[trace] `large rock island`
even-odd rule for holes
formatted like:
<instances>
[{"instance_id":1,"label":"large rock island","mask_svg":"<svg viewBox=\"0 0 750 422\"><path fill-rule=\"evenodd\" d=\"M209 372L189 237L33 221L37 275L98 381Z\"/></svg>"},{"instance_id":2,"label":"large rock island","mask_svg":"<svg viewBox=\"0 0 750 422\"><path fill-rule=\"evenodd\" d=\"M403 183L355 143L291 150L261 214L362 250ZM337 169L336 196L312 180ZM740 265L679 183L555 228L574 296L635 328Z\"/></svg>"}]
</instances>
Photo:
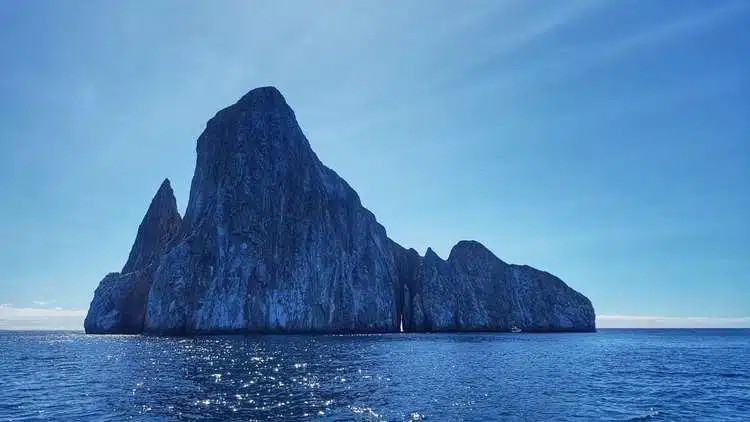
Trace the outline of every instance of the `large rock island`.
<instances>
[{"instance_id":1,"label":"large rock island","mask_svg":"<svg viewBox=\"0 0 750 422\"><path fill-rule=\"evenodd\" d=\"M354 333L412 331L506 331L516 326L528 331L595 331L594 310L589 300L552 275L530 267L506 264L476 241L459 241L445 262L429 248L424 257L391 241L373 214L363 207L357 194L341 177L321 163L301 130L292 111L276 87L264 87L251 90L235 104L215 114L198 140L197 161L185 217L180 218L169 182L163 182L143 220L126 265L121 272L107 275L97 289L84 325L87 333L146 333L170 335L229 332L289 332Z\"/></svg>"}]
</instances>

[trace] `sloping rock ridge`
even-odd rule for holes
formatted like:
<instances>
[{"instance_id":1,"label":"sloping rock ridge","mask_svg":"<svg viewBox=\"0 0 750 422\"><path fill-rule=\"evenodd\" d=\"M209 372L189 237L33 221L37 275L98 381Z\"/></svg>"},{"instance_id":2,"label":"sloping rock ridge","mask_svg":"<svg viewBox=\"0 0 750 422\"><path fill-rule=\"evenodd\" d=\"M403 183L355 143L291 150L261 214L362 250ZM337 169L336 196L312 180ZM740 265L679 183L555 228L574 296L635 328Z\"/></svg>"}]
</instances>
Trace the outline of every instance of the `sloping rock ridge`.
<instances>
[{"instance_id":1,"label":"sloping rock ridge","mask_svg":"<svg viewBox=\"0 0 750 422\"><path fill-rule=\"evenodd\" d=\"M126 263L120 273L110 273L101 282L96 290L84 323L84 328L87 333L138 333L142 331L147 300L152 281L153 274L161 258L171 247L179 232L181 225L181 218L178 212L174 195L169 180L165 180L156 193L139 227L137 236Z\"/></svg>"},{"instance_id":2,"label":"sloping rock ridge","mask_svg":"<svg viewBox=\"0 0 750 422\"><path fill-rule=\"evenodd\" d=\"M86 320L86 332L141 332L164 335L230 332L288 332L355 333L413 331L504 331L516 326L529 331L595 331L593 308L589 300L552 275L529 267L506 264L477 242L461 241L444 261L429 249L424 257L393 242L371 212L363 207L356 192L339 176L320 162L301 130L294 113L276 87L264 87L251 90L235 104L218 112L209 122L197 141L197 160L186 213L181 222L175 207L148 211L123 272L108 275L99 285Z\"/></svg>"},{"instance_id":3,"label":"sloping rock ridge","mask_svg":"<svg viewBox=\"0 0 750 422\"><path fill-rule=\"evenodd\" d=\"M433 331L508 331L515 327L528 331L595 331L595 316L592 304L586 297L569 287L560 279L548 273L526 266L506 264L477 241L462 241L454 246L447 260L443 260L429 248L423 259L413 250L406 250L393 243L404 297L404 330L416 332Z\"/></svg>"}]
</instances>

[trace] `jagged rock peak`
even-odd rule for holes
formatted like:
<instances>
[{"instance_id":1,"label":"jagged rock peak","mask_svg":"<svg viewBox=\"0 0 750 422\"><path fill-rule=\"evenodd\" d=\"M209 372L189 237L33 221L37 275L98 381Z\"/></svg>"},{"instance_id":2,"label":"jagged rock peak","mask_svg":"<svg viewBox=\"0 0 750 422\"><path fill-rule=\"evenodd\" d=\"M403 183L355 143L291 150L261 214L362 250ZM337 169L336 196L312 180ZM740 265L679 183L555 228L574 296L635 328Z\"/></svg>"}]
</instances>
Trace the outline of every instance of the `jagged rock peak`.
<instances>
[{"instance_id":1,"label":"jagged rock peak","mask_svg":"<svg viewBox=\"0 0 750 422\"><path fill-rule=\"evenodd\" d=\"M179 231L181 223L181 218L177 209L176 199L172 188L169 179L165 179L154 196L144 217L139 227L137 235L128 259L121 272L126 273L142 269L164 254Z\"/></svg>"},{"instance_id":2,"label":"jagged rock peak","mask_svg":"<svg viewBox=\"0 0 750 422\"><path fill-rule=\"evenodd\" d=\"M436 259L440 261L443 261L431 247L428 247L423 258L432 260Z\"/></svg>"},{"instance_id":3,"label":"jagged rock peak","mask_svg":"<svg viewBox=\"0 0 750 422\"><path fill-rule=\"evenodd\" d=\"M155 196L156 197L161 195L159 194L167 194L171 193L172 196L174 196L173 192L169 178L165 178L162 182Z\"/></svg>"},{"instance_id":4,"label":"jagged rock peak","mask_svg":"<svg viewBox=\"0 0 750 422\"><path fill-rule=\"evenodd\" d=\"M161 258L179 236L181 225L181 218L177 210L176 201L169 180L165 179L152 200L141 223L128 259L121 273L110 273L100 282L95 292L84 323L86 333L141 333L144 321L147 299L153 279L153 273L156 269Z\"/></svg>"}]
</instances>

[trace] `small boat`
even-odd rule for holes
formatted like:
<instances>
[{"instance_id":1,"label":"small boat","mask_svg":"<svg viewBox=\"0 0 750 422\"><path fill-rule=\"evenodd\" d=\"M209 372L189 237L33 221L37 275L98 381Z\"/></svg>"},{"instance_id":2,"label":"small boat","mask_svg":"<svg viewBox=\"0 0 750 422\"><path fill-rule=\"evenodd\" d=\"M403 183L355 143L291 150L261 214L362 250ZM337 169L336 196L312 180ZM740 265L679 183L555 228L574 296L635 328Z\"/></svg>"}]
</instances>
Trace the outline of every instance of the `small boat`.
<instances>
[{"instance_id":1,"label":"small boat","mask_svg":"<svg viewBox=\"0 0 750 422\"><path fill-rule=\"evenodd\" d=\"M513 333L518 333L522 332L522 329L514 325L514 326L511 327L510 331Z\"/></svg>"}]
</instances>

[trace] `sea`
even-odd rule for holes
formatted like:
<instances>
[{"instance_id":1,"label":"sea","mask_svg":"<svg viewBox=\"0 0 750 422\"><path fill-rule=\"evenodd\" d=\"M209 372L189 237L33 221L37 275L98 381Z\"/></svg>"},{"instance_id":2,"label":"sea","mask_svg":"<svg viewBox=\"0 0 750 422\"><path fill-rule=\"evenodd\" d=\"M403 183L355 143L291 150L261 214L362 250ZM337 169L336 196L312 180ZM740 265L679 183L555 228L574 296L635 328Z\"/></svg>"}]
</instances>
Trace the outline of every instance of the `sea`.
<instances>
[{"instance_id":1,"label":"sea","mask_svg":"<svg viewBox=\"0 0 750 422\"><path fill-rule=\"evenodd\" d=\"M606 420L617 421L750 421L750 329L658 330L602 329L595 333L555 334L510 333L202 336L178 338L85 335L79 332L0 332L0 421L42 421L314 420L345 421L351 420L540 421Z\"/></svg>"}]
</instances>

